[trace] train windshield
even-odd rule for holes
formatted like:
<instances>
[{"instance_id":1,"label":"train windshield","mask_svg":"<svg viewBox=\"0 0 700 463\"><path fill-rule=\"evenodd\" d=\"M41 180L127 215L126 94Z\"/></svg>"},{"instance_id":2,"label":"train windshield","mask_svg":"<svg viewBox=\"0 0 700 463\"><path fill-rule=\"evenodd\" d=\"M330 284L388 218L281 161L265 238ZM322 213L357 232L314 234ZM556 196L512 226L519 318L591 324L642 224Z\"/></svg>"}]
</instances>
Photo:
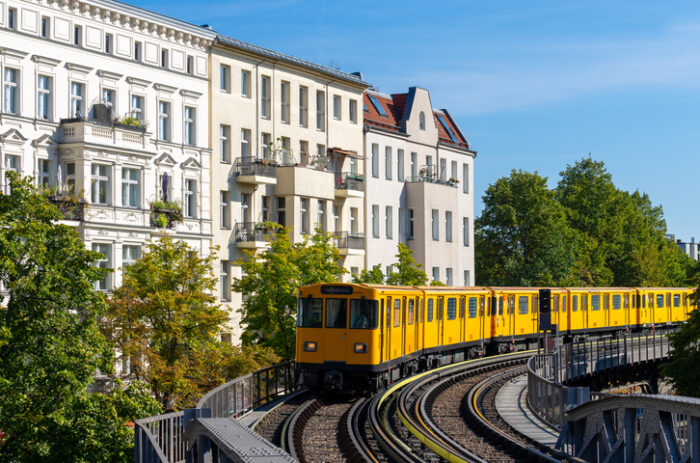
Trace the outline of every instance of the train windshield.
<instances>
[{"instance_id":1,"label":"train windshield","mask_svg":"<svg viewBox=\"0 0 700 463\"><path fill-rule=\"evenodd\" d=\"M326 319L325 328L347 328L347 323L346 317L347 315L347 299L340 299L326 298Z\"/></svg>"},{"instance_id":2,"label":"train windshield","mask_svg":"<svg viewBox=\"0 0 700 463\"><path fill-rule=\"evenodd\" d=\"M297 327L315 328L322 328L322 299L318 298L300 298L298 302Z\"/></svg>"},{"instance_id":3,"label":"train windshield","mask_svg":"<svg viewBox=\"0 0 700 463\"><path fill-rule=\"evenodd\" d=\"M360 299L352 299L350 302L350 329L376 329L378 326L378 300ZM412 304L409 306L412 308Z\"/></svg>"}]
</instances>

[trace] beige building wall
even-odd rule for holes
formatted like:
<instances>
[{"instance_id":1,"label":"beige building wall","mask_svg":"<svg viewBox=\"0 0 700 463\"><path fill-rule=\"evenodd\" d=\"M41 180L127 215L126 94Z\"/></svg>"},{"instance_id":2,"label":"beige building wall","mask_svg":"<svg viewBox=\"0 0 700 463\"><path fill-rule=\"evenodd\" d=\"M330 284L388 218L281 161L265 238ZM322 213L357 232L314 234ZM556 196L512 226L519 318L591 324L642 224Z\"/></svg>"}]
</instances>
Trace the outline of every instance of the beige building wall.
<instances>
[{"instance_id":1,"label":"beige building wall","mask_svg":"<svg viewBox=\"0 0 700 463\"><path fill-rule=\"evenodd\" d=\"M364 227L362 184L357 185L362 173L362 91L367 87L359 77L323 67L220 36L210 54L210 118L212 155L211 188L214 244L219 246L219 293L225 303L234 309L230 324L232 339L236 343L241 333L239 308L242 298L229 290L233 279L241 277L241 269L235 262L245 257L244 249L259 251L264 248L266 231L259 223L281 221L292 230L292 238L297 242L317 226L333 233L350 231L354 212L356 234L360 235ZM340 248L344 255L343 263L349 270L362 268L364 261L364 244L361 249ZM353 178L352 188L347 188L344 173L355 171L358 179Z\"/></svg>"}]
</instances>

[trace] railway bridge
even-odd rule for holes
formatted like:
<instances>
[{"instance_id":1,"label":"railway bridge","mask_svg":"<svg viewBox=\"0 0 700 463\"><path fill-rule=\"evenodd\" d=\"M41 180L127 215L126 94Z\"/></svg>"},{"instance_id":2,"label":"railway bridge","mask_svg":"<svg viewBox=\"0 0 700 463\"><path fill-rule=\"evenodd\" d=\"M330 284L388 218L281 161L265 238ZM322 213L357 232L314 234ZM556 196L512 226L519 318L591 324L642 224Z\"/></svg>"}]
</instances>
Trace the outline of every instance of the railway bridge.
<instances>
[{"instance_id":1,"label":"railway bridge","mask_svg":"<svg viewBox=\"0 0 700 463\"><path fill-rule=\"evenodd\" d=\"M670 348L665 334L620 337L563 345L553 353L532 352L527 354L527 406L536 416L559 436L554 445L544 453L533 448L543 446L537 442L524 459L534 461L658 462L700 462L700 401L683 397L633 394L625 395L600 392L610 386L643 380L657 393L657 366L670 357ZM140 463L211 462L297 462L293 456L259 436L247 426L280 401L302 391L294 376L294 365L290 362L261 370L226 383L205 395L196 408L137 420L135 428L135 462ZM471 453L451 458L444 453L457 446L444 446L440 459L452 461L486 461Z\"/></svg>"}]
</instances>

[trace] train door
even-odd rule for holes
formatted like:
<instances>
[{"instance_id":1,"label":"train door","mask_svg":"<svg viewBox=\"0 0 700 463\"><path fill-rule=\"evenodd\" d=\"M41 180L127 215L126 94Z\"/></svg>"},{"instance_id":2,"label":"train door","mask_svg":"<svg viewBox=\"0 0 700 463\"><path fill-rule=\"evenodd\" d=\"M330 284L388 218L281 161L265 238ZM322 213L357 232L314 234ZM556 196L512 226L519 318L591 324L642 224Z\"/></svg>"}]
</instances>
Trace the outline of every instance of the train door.
<instances>
[{"instance_id":1,"label":"train door","mask_svg":"<svg viewBox=\"0 0 700 463\"><path fill-rule=\"evenodd\" d=\"M588 294L584 293L585 294L581 294L581 317L582 323L581 328L588 330L589 326L588 309Z\"/></svg>"},{"instance_id":2,"label":"train door","mask_svg":"<svg viewBox=\"0 0 700 463\"><path fill-rule=\"evenodd\" d=\"M391 305L391 296L381 300L382 304L382 308L384 308L384 303L386 299L385 320L385 326L384 330L385 334L385 346L386 352L385 361L388 361L392 359L391 344L392 346L392 335L391 337L392 329L391 314L392 310Z\"/></svg>"},{"instance_id":3,"label":"train door","mask_svg":"<svg viewBox=\"0 0 700 463\"><path fill-rule=\"evenodd\" d=\"M466 341L467 324L467 320L465 314L465 296L461 296L459 299L459 326L460 324L459 339L461 343Z\"/></svg>"},{"instance_id":4,"label":"train door","mask_svg":"<svg viewBox=\"0 0 700 463\"><path fill-rule=\"evenodd\" d=\"M397 358L403 355L404 341L404 330L402 316L402 297L397 297L393 299L392 328L392 351L395 358Z\"/></svg>"},{"instance_id":5,"label":"train door","mask_svg":"<svg viewBox=\"0 0 700 463\"><path fill-rule=\"evenodd\" d=\"M438 330L437 345L444 345L444 335L444 297L440 295L437 299L437 318Z\"/></svg>"},{"instance_id":6,"label":"train door","mask_svg":"<svg viewBox=\"0 0 700 463\"><path fill-rule=\"evenodd\" d=\"M380 298L379 319L380 341L380 346L379 350L380 354L380 363L383 363L386 359L386 353L385 349L386 341L386 333L384 317L384 300Z\"/></svg>"},{"instance_id":7,"label":"train door","mask_svg":"<svg viewBox=\"0 0 700 463\"><path fill-rule=\"evenodd\" d=\"M409 303L409 309L411 309L410 305L413 304L413 316L414 324L413 331L414 347L414 351L421 349L419 336L420 336L421 327L420 322L421 322L420 313L420 298L416 297L414 298L410 298Z\"/></svg>"},{"instance_id":8,"label":"train door","mask_svg":"<svg viewBox=\"0 0 700 463\"><path fill-rule=\"evenodd\" d=\"M673 315L672 313L673 309L672 298L671 293L666 293L666 303L667 311L666 309L667 316L665 322L669 322L673 320Z\"/></svg>"},{"instance_id":9,"label":"train door","mask_svg":"<svg viewBox=\"0 0 700 463\"><path fill-rule=\"evenodd\" d=\"M348 315L347 298L331 298L329 297L325 299L325 322L323 351L324 355L324 361L339 362L347 362L346 348L348 329Z\"/></svg>"},{"instance_id":10,"label":"train door","mask_svg":"<svg viewBox=\"0 0 700 463\"><path fill-rule=\"evenodd\" d=\"M530 333L538 333L539 304L539 296L532 295L532 299L531 322L531 326Z\"/></svg>"},{"instance_id":11,"label":"train door","mask_svg":"<svg viewBox=\"0 0 700 463\"><path fill-rule=\"evenodd\" d=\"M655 316L655 299L654 301L655 294L653 293L649 293L648 296L648 302L649 318L649 322L652 326L654 324Z\"/></svg>"},{"instance_id":12,"label":"train door","mask_svg":"<svg viewBox=\"0 0 700 463\"><path fill-rule=\"evenodd\" d=\"M505 336L513 336L515 333L515 295L508 295L506 310L507 309L505 328Z\"/></svg>"},{"instance_id":13,"label":"train door","mask_svg":"<svg viewBox=\"0 0 700 463\"><path fill-rule=\"evenodd\" d=\"M479 311L478 322L479 328L478 335L478 339L482 340L482 346L486 335L484 331L485 322L484 321L486 315L485 314L486 311L485 308L487 298L483 295L479 297Z\"/></svg>"},{"instance_id":14,"label":"train door","mask_svg":"<svg viewBox=\"0 0 700 463\"><path fill-rule=\"evenodd\" d=\"M610 294L604 294L603 296L604 322L604 326L611 326L611 317L610 298Z\"/></svg>"},{"instance_id":15,"label":"train door","mask_svg":"<svg viewBox=\"0 0 700 463\"><path fill-rule=\"evenodd\" d=\"M401 328L401 336L402 340L401 345L401 354L402 356L411 351L407 344L409 343L408 334L407 319L406 315L407 310L406 297L402 297L400 300L402 319Z\"/></svg>"}]
</instances>

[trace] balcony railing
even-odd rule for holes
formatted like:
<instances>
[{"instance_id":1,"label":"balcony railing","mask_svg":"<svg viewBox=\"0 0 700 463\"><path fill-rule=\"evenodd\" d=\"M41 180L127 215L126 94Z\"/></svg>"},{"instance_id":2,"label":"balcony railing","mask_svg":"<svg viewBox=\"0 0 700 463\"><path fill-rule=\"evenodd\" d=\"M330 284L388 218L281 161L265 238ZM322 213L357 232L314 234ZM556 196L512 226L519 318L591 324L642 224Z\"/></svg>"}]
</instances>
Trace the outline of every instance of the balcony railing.
<instances>
[{"instance_id":1,"label":"balcony railing","mask_svg":"<svg viewBox=\"0 0 700 463\"><path fill-rule=\"evenodd\" d=\"M241 157L236 159L234 166L234 171L237 176L251 176L251 175L275 178L275 166L278 165L276 162L268 159L251 157Z\"/></svg>"},{"instance_id":2,"label":"balcony railing","mask_svg":"<svg viewBox=\"0 0 700 463\"><path fill-rule=\"evenodd\" d=\"M457 188L459 182L457 180L440 178L430 175L420 175L418 176L407 177L406 182L408 183L423 182L427 183L431 183L445 185Z\"/></svg>"},{"instance_id":3,"label":"balcony railing","mask_svg":"<svg viewBox=\"0 0 700 463\"><path fill-rule=\"evenodd\" d=\"M364 178L363 176L347 173L337 174L335 180L335 189L346 189L360 191L364 191Z\"/></svg>"},{"instance_id":4,"label":"balcony railing","mask_svg":"<svg viewBox=\"0 0 700 463\"><path fill-rule=\"evenodd\" d=\"M337 247L340 249L364 249L365 245L365 238L364 234L359 233L347 232L336 232L335 234L337 242Z\"/></svg>"},{"instance_id":5,"label":"balcony railing","mask_svg":"<svg viewBox=\"0 0 700 463\"><path fill-rule=\"evenodd\" d=\"M63 215L66 220L83 221L86 202L82 199L69 196L51 196L49 199Z\"/></svg>"},{"instance_id":6,"label":"balcony railing","mask_svg":"<svg viewBox=\"0 0 700 463\"><path fill-rule=\"evenodd\" d=\"M239 223L241 222L235 224L234 229L234 241L240 242L266 241L268 236L274 233L273 229L264 225L264 223L258 222L247 222Z\"/></svg>"}]
</instances>

